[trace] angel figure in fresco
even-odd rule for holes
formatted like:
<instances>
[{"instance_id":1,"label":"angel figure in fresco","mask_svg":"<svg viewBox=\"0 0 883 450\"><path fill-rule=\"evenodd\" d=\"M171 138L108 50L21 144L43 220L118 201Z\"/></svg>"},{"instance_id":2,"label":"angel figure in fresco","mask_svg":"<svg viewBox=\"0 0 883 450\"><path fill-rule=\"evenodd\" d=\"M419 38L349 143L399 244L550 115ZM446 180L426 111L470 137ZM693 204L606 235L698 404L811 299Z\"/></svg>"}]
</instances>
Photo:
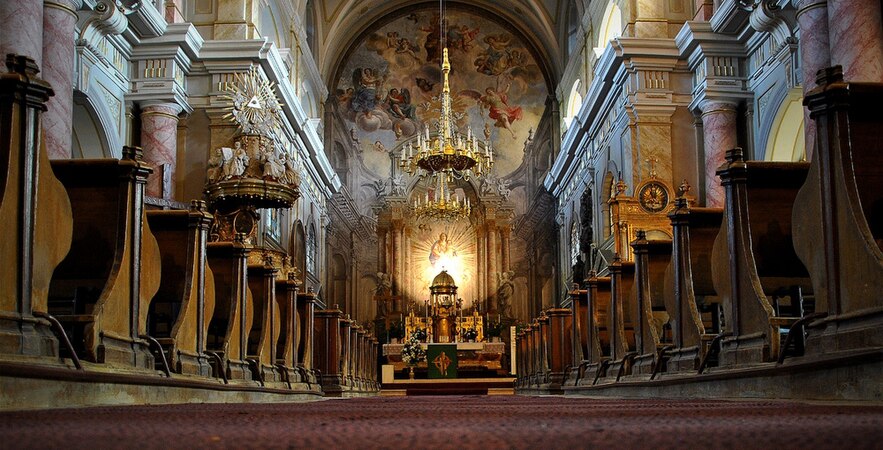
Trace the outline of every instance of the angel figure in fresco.
<instances>
[{"instance_id":1,"label":"angel figure in fresco","mask_svg":"<svg viewBox=\"0 0 883 450\"><path fill-rule=\"evenodd\" d=\"M494 125L499 128L503 128L510 132L514 139L515 133L511 126L513 122L522 119L523 112L521 107L509 105L508 91L511 85L511 77L502 77L502 85L498 82L498 87L487 87L483 94L471 90L463 90L459 94L470 97L477 101L483 110L488 110L488 117L495 121Z\"/></svg>"},{"instance_id":2,"label":"angel figure in fresco","mask_svg":"<svg viewBox=\"0 0 883 450\"><path fill-rule=\"evenodd\" d=\"M453 256L456 257L457 253L453 246L449 241L446 233L441 233L438 239L433 244L430 249L429 260L433 267L435 267L438 261L444 258Z\"/></svg>"},{"instance_id":3,"label":"angel figure in fresco","mask_svg":"<svg viewBox=\"0 0 883 450\"><path fill-rule=\"evenodd\" d=\"M439 17L438 13L435 13L429 22L427 27L420 27L419 30L427 33L425 42L423 46L427 53L426 62L429 63L440 61L441 47L439 32Z\"/></svg>"},{"instance_id":4,"label":"angel figure in fresco","mask_svg":"<svg viewBox=\"0 0 883 450\"><path fill-rule=\"evenodd\" d=\"M484 40L488 45L484 52L473 61L477 71L486 75L493 76L497 76L501 74L510 67L509 60L508 46L510 45L511 37L501 34L486 36Z\"/></svg>"},{"instance_id":5,"label":"angel figure in fresco","mask_svg":"<svg viewBox=\"0 0 883 450\"><path fill-rule=\"evenodd\" d=\"M387 110L391 116L401 119L414 119L414 107L411 103L411 95L408 89L405 88L400 91L395 88L389 89L389 91L387 96L384 101Z\"/></svg>"},{"instance_id":6,"label":"angel figure in fresco","mask_svg":"<svg viewBox=\"0 0 883 450\"><path fill-rule=\"evenodd\" d=\"M398 54L405 54L411 56L414 60L420 62L419 58L416 53L419 49L419 47L411 43L408 38L401 38L396 42L395 52Z\"/></svg>"},{"instance_id":7,"label":"angel figure in fresco","mask_svg":"<svg viewBox=\"0 0 883 450\"><path fill-rule=\"evenodd\" d=\"M378 89L381 80L372 68L358 68L353 71L352 80L354 88L354 92L350 100L350 109L357 113L364 113L369 114L374 109L379 98L378 93Z\"/></svg>"},{"instance_id":8,"label":"angel figure in fresco","mask_svg":"<svg viewBox=\"0 0 883 450\"><path fill-rule=\"evenodd\" d=\"M467 53L471 48L476 35L479 33L479 28L470 29L467 25L462 25L458 26L454 25L454 26L449 27L447 34L447 42L450 49L459 49Z\"/></svg>"}]
</instances>

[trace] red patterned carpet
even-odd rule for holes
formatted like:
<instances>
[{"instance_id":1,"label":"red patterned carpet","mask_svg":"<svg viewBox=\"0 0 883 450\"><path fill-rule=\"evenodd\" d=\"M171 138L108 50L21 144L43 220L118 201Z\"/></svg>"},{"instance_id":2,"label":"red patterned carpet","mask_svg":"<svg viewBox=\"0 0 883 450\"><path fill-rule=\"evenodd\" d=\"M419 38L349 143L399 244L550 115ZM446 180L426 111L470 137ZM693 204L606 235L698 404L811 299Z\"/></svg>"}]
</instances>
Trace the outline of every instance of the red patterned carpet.
<instances>
[{"instance_id":1,"label":"red patterned carpet","mask_svg":"<svg viewBox=\"0 0 883 450\"><path fill-rule=\"evenodd\" d=\"M339 399L302 404L186 405L88 408L84 409L0 413L0 448L164 448L426 448L430 449L461 448L676 448L786 448L790 449L835 448L883 448L883 406L824 405L774 401L620 400L548 397L517 397L444 396L430 397Z\"/></svg>"}]
</instances>

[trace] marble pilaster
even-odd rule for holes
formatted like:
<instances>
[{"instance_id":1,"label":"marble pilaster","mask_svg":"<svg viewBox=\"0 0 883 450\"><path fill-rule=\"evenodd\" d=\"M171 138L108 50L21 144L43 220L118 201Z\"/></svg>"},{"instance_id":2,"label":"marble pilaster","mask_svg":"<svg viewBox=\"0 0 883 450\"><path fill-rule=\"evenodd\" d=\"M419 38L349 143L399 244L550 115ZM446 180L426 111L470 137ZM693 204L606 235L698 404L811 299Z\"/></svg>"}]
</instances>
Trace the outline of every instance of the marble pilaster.
<instances>
[{"instance_id":1,"label":"marble pilaster","mask_svg":"<svg viewBox=\"0 0 883 450\"><path fill-rule=\"evenodd\" d=\"M43 2L35 0L21 1L5 0L0 2L0 23L2 23L3 31L0 35L0 54L4 59L7 54L12 53L29 57L36 63L37 67L42 68L43 18Z\"/></svg>"},{"instance_id":2,"label":"marble pilaster","mask_svg":"<svg viewBox=\"0 0 883 450\"><path fill-rule=\"evenodd\" d=\"M145 161L154 166L154 171L147 180L146 195L154 197L174 199L174 185L177 156L177 135L178 115L182 110L181 106L173 103L161 103L142 106L141 119L141 144ZM165 171L169 172L166 176L173 184L165 190L163 185Z\"/></svg>"},{"instance_id":3,"label":"marble pilaster","mask_svg":"<svg viewBox=\"0 0 883 450\"><path fill-rule=\"evenodd\" d=\"M487 234L487 257L488 261L487 272L487 287L489 296L488 313L496 312L497 308L496 290L498 285L497 281L497 277L499 273L498 264L497 235L498 231L496 226L489 224Z\"/></svg>"},{"instance_id":4,"label":"marble pilaster","mask_svg":"<svg viewBox=\"0 0 883 450\"><path fill-rule=\"evenodd\" d=\"M725 151L737 147L736 104L731 102L714 100L705 100L699 104L702 114L704 151L705 155L705 207L723 207L725 198L725 192L716 174L716 170L725 162Z\"/></svg>"},{"instance_id":5,"label":"marble pilaster","mask_svg":"<svg viewBox=\"0 0 883 450\"><path fill-rule=\"evenodd\" d=\"M842 65L844 81L883 82L883 17L881 13L883 6L879 0L857 0L843 1L829 1L827 10L830 45L831 65Z\"/></svg>"},{"instance_id":6,"label":"marble pilaster","mask_svg":"<svg viewBox=\"0 0 883 450\"><path fill-rule=\"evenodd\" d=\"M69 159L71 155L73 93L74 37L77 20L76 10L81 7L81 0L45 0L43 12L43 34L42 44L43 60L47 62L43 68L43 78L52 85L56 93L47 104L48 109L43 116L43 125L47 154L52 159Z\"/></svg>"}]
</instances>

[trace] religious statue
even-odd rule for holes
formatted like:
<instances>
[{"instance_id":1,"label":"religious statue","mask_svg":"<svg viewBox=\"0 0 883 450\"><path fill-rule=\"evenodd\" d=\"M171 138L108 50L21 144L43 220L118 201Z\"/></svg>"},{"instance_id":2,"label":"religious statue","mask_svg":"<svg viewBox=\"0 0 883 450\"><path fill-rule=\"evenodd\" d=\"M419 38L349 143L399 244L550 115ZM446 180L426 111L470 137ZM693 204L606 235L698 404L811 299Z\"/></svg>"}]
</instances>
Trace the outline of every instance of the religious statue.
<instances>
[{"instance_id":1,"label":"religious statue","mask_svg":"<svg viewBox=\"0 0 883 450\"><path fill-rule=\"evenodd\" d=\"M285 174L285 168L283 163L278 156L276 151L272 149L266 149L265 153L262 154L263 164L263 177L266 179L281 180Z\"/></svg>"},{"instance_id":2,"label":"religious statue","mask_svg":"<svg viewBox=\"0 0 883 450\"><path fill-rule=\"evenodd\" d=\"M213 150L207 162L207 179L209 183L213 183L222 178L226 162L233 157L233 149L226 147L223 147Z\"/></svg>"},{"instance_id":3,"label":"religious statue","mask_svg":"<svg viewBox=\"0 0 883 450\"><path fill-rule=\"evenodd\" d=\"M291 185L298 185L300 182L300 177L295 159L293 156L290 156L286 153L282 153L282 157L281 160L284 166L284 183Z\"/></svg>"},{"instance_id":4,"label":"religious statue","mask_svg":"<svg viewBox=\"0 0 883 450\"><path fill-rule=\"evenodd\" d=\"M390 194L394 196L405 196L405 183L402 175L400 174L391 178L391 189Z\"/></svg>"},{"instance_id":5,"label":"religious statue","mask_svg":"<svg viewBox=\"0 0 883 450\"><path fill-rule=\"evenodd\" d=\"M497 291L497 310L500 315L507 318L511 318L511 300L514 293L514 288L513 279L515 274L514 271L506 271L498 274L498 283L499 285Z\"/></svg>"},{"instance_id":6,"label":"religious statue","mask_svg":"<svg viewBox=\"0 0 883 450\"><path fill-rule=\"evenodd\" d=\"M249 157L239 141L236 141L232 150L232 157L224 163L224 179L227 179L241 177L244 173L249 163Z\"/></svg>"}]
</instances>

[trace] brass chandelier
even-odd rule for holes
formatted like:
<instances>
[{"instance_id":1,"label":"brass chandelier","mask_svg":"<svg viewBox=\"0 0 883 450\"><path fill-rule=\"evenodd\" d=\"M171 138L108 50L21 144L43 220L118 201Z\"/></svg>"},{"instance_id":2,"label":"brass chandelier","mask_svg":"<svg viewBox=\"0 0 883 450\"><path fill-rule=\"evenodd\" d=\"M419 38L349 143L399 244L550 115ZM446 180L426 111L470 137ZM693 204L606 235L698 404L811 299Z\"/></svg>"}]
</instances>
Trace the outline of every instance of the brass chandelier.
<instances>
[{"instance_id":1,"label":"brass chandelier","mask_svg":"<svg viewBox=\"0 0 883 450\"><path fill-rule=\"evenodd\" d=\"M403 148L399 165L402 170L410 175L419 177L432 176L440 174L449 179L454 178L468 180L471 176L480 177L490 172L494 162L492 148L489 142L485 142L483 151L470 128L465 136L454 131L452 113L449 80L450 65L447 46L443 50L442 70L444 83L441 99L441 115L439 121L440 132L433 140L426 126L424 133L417 135L416 142L409 142Z\"/></svg>"},{"instance_id":2,"label":"brass chandelier","mask_svg":"<svg viewBox=\"0 0 883 450\"><path fill-rule=\"evenodd\" d=\"M437 174L435 178L436 182L434 188L428 190L425 196L414 200L412 207L413 213L419 218L425 218L435 220L453 221L468 217L471 212L471 201L467 198L461 198L449 188L446 175L441 174Z\"/></svg>"}]
</instances>

